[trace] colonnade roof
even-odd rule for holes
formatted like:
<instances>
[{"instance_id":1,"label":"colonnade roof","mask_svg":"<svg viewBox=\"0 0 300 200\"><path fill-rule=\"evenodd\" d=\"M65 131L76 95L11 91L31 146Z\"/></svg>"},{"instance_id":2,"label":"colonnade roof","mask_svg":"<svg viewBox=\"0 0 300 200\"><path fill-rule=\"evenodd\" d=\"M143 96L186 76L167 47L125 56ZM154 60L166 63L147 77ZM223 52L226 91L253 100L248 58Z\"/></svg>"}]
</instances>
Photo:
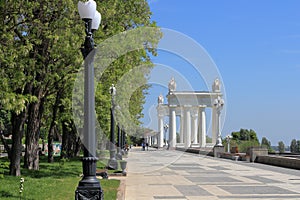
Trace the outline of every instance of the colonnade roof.
<instances>
[{"instance_id":1,"label":"colonnade roof","mask_svg":"<svg viewBox=\"0 0 300 200\"><path fill-rule=\"evenodd\" d=\"M223 96L221 92L215 91L217 92L201 91L172 91L167 95L168 101L168 105L171 106L185 106L187 105L192 106L196 106L213 107L213 103L216 98L221 97Z\"/></svg>"}]
</instances>

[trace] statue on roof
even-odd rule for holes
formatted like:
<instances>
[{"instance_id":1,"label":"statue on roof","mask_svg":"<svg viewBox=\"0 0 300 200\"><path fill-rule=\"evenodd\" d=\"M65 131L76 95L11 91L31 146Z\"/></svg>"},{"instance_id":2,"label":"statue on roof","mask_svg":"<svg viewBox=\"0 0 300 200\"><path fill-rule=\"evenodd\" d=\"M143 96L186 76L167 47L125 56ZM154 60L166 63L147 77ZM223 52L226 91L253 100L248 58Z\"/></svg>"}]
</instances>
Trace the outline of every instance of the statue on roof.
<instances>
[{"instance_id":1,"label":"statue on roof","mask_svg":"<svg viewBox=\"0 0 300 200\"><path fill-rule=\"evenodd\" d=\"M216 78L212 86L213 93L214 92L220 92L221 84L218 78Z\"/></svg>"},{"instance_id":2,"label":"statue on roof","mask_svg":"<svg viewBox=\"0 0 300 200\"><path fill-rule=\"evenodd\" d=\"M164 98L161 93L158 98L158 104L163 104L164 102Z\"/></svg>"},{"instance_id":3,"label":"statue on roof","mask_svg":"<svg viewBox=\"0 0 300 200\"><path fill-rule=\"evenodd\" d=\"M175 91L176 89L176 83L174 78L173 76L168 85L169 93Z\"/></svg>"}]
</instances>

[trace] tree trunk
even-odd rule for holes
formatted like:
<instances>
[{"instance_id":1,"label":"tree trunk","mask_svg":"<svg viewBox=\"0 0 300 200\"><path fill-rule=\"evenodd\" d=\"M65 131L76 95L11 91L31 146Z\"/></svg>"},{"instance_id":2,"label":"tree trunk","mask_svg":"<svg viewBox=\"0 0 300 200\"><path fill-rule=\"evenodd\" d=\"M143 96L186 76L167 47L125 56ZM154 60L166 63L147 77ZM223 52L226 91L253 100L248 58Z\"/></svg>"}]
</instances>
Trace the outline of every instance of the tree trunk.
<instances>
[{"instance_id":1,"label":"tree trunk","mask_svg":"<svg viewBox=\"0 0 300 200\"><path fill-rule=\"evenodd\" d=\"M67 130L67 123L66 121L62 121L62 146L61 150L62 148L61 158L70 158L69 152L70 150L69 144L70 136L68 131Z\"/></svg>"},{"instance_id":2,"label":"tree trunk","mask_svg":"<svg viewBox=\"0 0 300 200\"><path fill-rule=\"evenodd\" d=\"M63 121L62 124L62 130L63 134L62 139L62 152L61 157L64 158L70 158L74 157L78 155L80 151L81 142L79 137L77 135L75 126L73 122L69 122Z\"/></svg>"},{"instance_id":3,"label":"tree trunk","mask_svg":"<svg viewBox=\"0 0 300 200\"><path fill-rule=\"evenodd\" d=\"M53 154L53 139L54 131L54 127L50 127L48 135L48 163L53 163L54 159Z\"/></svg>"},{"instance_id":4,"label":"tree trunk","mask_svg":"<svg viewBox=\"0 0 300 200\"><path fill-rule=\"evenodd\" d=\"M78 136L78 132L75 124L73 120L72 122L72 131L74 135L74 148L73 155L74 157L79 156L81 148L81 140L79 134Z\"/></svg>"},{"instance_id":5,"label":"tree trunk","mask_svg":"<svg viewBox=\"0 0 300 200\"><path fill-rule=\"evenodd\" d=\"M52 163L54 161L53 154L53 140L55 129L57 117L58 107L59 109L59 102L60 104L62 90L58 90L56 96L55 102L52 109L52 119L49 130L48 137L48 163Z\"/></svg>"},{"instance_id":6,"label":"tree trunk","mask_svg":"<svg viewBox=\"0 0 300 200\"><path fill-rule=\"evenodd\" d=\"M80 151L81 147L81 140L77 133L77 131L76 127L74 123L74 121L72 121L71 125L70 123L71 129L71 130L73 137L73 148L72 153L73 153L72 157L79 156Z\"/></svg>"},{"instance_id":7,"label":"tree trunk","mask_svg":"<svg viewBox=\"0 0 300 200\"><path fill-rule=\"evenodd\" d=\"M24 111L17 115L14 113L13 112L11 117L12 129L12 141L13 141L11 150L10 163L10 170L9 174L15 176L19 176L21 175L20 164L22 153L22 139L24 132L24 126L26 118L26 114L25 111Z\"/></svg>"},{"instance_id":8,"label":"tree trunk","mask_svg":"<svg viewBox=\"0 0 300 200\"><path fill-rule=\"evenodd\" d=\"M24 163L24 167L29 169L32 170L39 170L39 142L38 144L39 138L39 133L41 121L41 119L43 111L43 99L41 99L37 102L29 104L28 115L28 121L26 135L26 139L25 141L26 145Z\"/></svg>"},{"instance_id":9,"label":"tree trunk","mask_svg":"<svg viewBox=\"0 0 300 200\"><path fill-rule=\"evenodd\" d=\"M74 153L74 157L79 156L81 148L81 141L80 137L77 136L75 149Z\"/></svg>"},{"instance_id":10,"label":"tree trunk","mask_svg":"<svg viewBox=\"0 0 300 200\"><path fill-rule=\"evenodd\" d=\"M64 131L64 127L63 123L65 122L62 122L62 139L61 154L61 158L67 158L67 144L66 146L67 142L67 136L65 132Z\"/></svg>"}]
</instances>

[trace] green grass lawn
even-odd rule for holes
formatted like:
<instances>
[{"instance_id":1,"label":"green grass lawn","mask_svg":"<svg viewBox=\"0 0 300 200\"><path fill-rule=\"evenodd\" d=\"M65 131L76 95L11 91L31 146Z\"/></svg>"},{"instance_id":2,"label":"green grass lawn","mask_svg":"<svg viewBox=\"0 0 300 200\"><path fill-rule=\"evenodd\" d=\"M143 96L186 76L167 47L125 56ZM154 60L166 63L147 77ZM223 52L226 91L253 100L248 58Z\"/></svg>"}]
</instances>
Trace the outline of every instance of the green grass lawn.
<instances>
[{"instance_id":1,"label":"green grass lawn","mask_svg":"<svg viewBox=\"0 0 300 200\"><path fill-rule=\"evenodd\" d=\"M42 157L40 163L40 171L35 171L22 169L21 173L23 178L25 179L23 192L22 199L30 200L53 199L67 200L75 198L75 191L78 185L78 183L81 179L80 174L82 174L82 164L79 158L70 160L60 161L58 159L53 163L50 164L46 162L46 158ZM19 199L20 197L19 193L20 181L20 177L8 176L8 169L4 169L4 177L0 179L0 199ZM111 200L116 199L117 195L117 190L121 181L112 179L106 180L101 179L100 182L102 189L104 192L104 198ZM0 162L1 163L7 162L7 159L1 157ZM98 168L104 168L103 164L99 162L98 164Z\"/></svg>"}]
</instances>

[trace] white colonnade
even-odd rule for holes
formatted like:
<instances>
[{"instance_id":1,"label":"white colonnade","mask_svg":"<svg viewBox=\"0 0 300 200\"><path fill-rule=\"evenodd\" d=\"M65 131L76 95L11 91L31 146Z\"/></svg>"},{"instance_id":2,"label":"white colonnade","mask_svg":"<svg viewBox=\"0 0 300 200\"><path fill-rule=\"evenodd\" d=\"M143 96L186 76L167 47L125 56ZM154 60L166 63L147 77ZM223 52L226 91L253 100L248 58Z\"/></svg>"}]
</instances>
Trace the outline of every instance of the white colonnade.
<instances>
[{"instance_id":1,"label":"white colonnade","mask_svg":"<svg viewBox=\"0 0 300 200\"><path fill-rule=\"evenodd\" d=\"M176 84L174 79L172 79L169 84L169 92L167 96L168 100L168 104L163 104L163 96L159 95L157 108L158 118L158 141L157 145L159 148L163 147L164 125L164 118L169 116L169 122L168 126L169 130L169 147L174 148L177 146L181 146L188 148L192 146L199 147L214 146L220 133L220 120L221 108L223 107L224 103L220 89L220 84L218 79L216 79L212 87L212 91L210 92L205 91L199 92L176 91ZM206 139L207 131L206 122L207 124L206 115L206 109L211 109L212 134L211 132L212 144L207 144ZM218 102L222 101L222 105L214 103L218 100ZM179 133L177 133L177 127L179 128ZM177 115L181 119L177 120ZM175 87L171 83L175 83ZM178 127L177 122L179 123Z\"/></svg>"}]
</instances>

